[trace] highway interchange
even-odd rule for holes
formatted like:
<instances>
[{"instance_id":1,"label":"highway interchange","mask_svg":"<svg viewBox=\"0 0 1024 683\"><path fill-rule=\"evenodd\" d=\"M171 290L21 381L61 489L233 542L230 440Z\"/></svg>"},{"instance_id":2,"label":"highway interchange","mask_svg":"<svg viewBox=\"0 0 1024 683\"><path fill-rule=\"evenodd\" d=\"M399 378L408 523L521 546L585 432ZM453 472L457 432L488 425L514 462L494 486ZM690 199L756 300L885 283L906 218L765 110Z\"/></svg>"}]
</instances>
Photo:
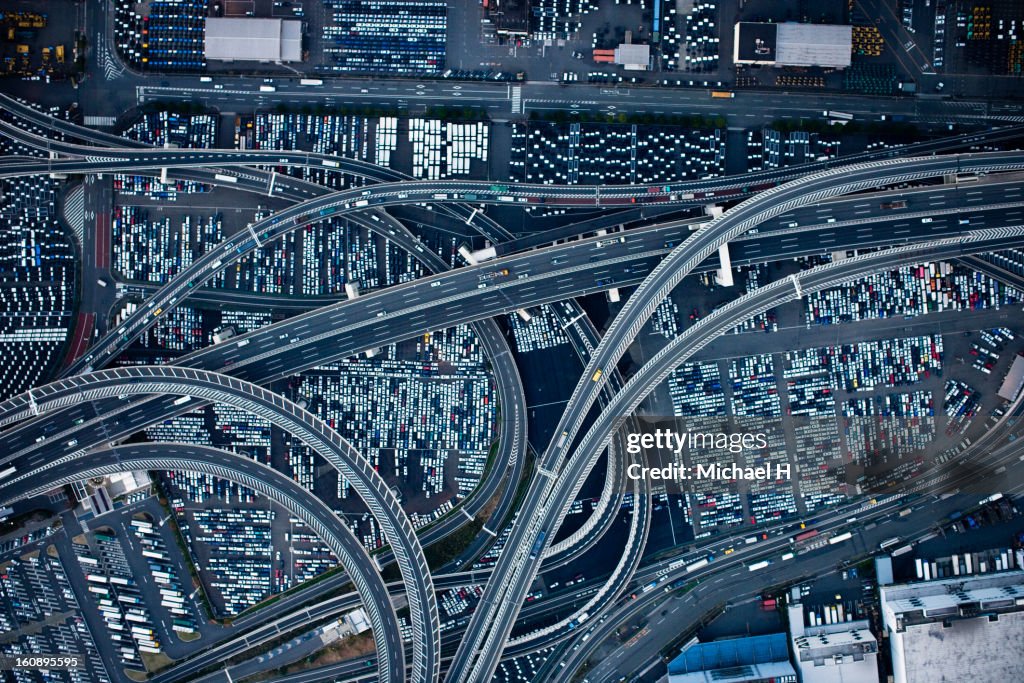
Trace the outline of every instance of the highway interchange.
<instances>
[{"instance_id":1,"label":"highway interchange","mask_svg":"<svg viewBox=\"0 0 1024 683\"><path fill-rule=\"evenodd\" d=\"M167 445L112 447L106 445L206 401L234 402L314 444L348 479L363 483L358 492L383 525L402 576L413 624L411 681L438 680L447 663L447 681L489 681L503 655L538 650L571 638L582 620L591 619L590 644L548 662L550 680L584 665L587 653L627 617L661 598L661 590L622 605L614 599L655 570L662 581L680 577L666 562L638 571L650 518L635 513L624 558L581 608L544 631L509 640L526 594L548 553L530 553L539 532L551 542L580 486L627 416L674 368L722 334L757 313L859 276L924 261L967 256L1024 244L1019 183L1011 173L1024 168L1024 156L1015 152L947 155L868 160L834 169L815 168L669 187L564 187L445 181L410 181L366 164L296 153L133 149L122 141L116 146L87 149L62 143L57 153L70 159L4 159L0 175L173 170L182 177L195 177L299 202L225 240L159 290L135 290L148 298L137 314L99 341L65 379L0 403L0 425L13 425L0 435L1 464L16 467L17 476L0 484L0 497L10 500L99 472L121 469L194 469L244 481L313 521L350 573L360 598L373 614L375 640L385 665L376 670L379 681L405 679L405 656L391 601L374 563L335 516L296 487L216 451ZM456 653L443 657L434 591L440 585L428 570L419 543L455 530L465 519L454 514L417 537L390 490L352 447L314 417L257 385L425 332L474 321L494 364L503 406L513 406L502 427L508 466L484 477L477 505L500 491L499 524L513 511L512 491L522 475L526 437L521 382L493 316L628 284L639 285L602 337L583 321L578 350L586 368L554 434L565 434L540 455L505 548L487 581L483 598L460 639L445 635ZM430 202L457 216L470 215L461 204L535 204L613 207L645 202L686 205L733 200L750 196L712 221L671 221L628 231L622 241L590 237L507 255L493 261L450 270L398 224L367 218L391 205ZM201 286L217 273L262 244L328 216L347 214L421 256L435 275L345 301L220 293ZM729 243L736 263L756 263L833 250L882 246L892 248L829 264L761 287L694 324L625 380L614 368L657 305L689 272L712 268L719 245ZM168 310L186 300L298 309L307 311L229 342L185 355L175 367L100 371ZM212 166L323 165L327 161L375 183L333 194L265 170L245 168L224 173L205 170ZM880 206L893 190L868 195L855 193L962 173L992 175L983 183L899 190L910 206L895 216ZM742 562L780 552L786 541L781 536L712 569L723 576L743 576ZM482 216L481 232L501 242L511 236ZM510 278L480 288L481 274L508 268ZM869 512L882 518L903 503L895 496ZM831 512L823 526L843 528L849 509ZM607 518L587 527L585 548L606 529ZM337 674L365 672L363 661L342 665ZM34 145L40 142L5 125L4 131ZM584 431L586 416L598 402L598 418ZM116 141L100 134L91 141L111 146ZM193 396L189 405L175 402L179 396ZM273 486L255 484L265 474Z\"/></svg>"}]
</instances>

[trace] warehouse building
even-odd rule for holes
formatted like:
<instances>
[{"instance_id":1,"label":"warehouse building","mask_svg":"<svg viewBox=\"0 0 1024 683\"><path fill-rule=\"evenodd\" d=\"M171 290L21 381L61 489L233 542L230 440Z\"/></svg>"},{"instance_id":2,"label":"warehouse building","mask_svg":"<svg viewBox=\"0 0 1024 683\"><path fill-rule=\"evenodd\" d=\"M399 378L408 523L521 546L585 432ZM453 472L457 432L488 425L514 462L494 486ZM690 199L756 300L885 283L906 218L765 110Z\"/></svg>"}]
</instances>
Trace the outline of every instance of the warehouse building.
<instances>
[{"instance_id":1,"label":"warehouse building","mask_svg":"<svg viewBox=\"0 0 1024 683\"><path fill-rule=\"evenodd\" d=\"M998 396L1003 399L1009 401L1015 401L1024 385L1024 356L1017 354L998 392Z\"/></svg>"},{"instance_id":2,"label":"warehouse building","mask_svg":"<svg viewBox=\"0 0 1024 683\"><path fill-rule=\"evenodd\" d=\"M801 683L878 683L878 643L865 619L806 627L803 606L799 603L792 603L787 610L793 651Z\"/></svg>"},{"instance_id":3,"label":"warehouse building","mask_svg":"<svg viewBox=\"0 0 1024 683\"><path fill-rule=\"evenodd\" d=\"M649 69L650 61L650 46L645 44L636 44L622 43L614 51L614 62L619 65L623 66L627 71L640 71Z\"/></svg>"},{"instance_id":4,"label":"warehouse building","mask_svg":"<svg viewBox=\"0 0 1024 683\"><path fill-rule=\"evenodd\" d=\"M772 66L819 67L843 69L851 65L852 54L852 26L846 25L806 24L789 22L780 24L770 23L738 22L734 28L734 47L733 62L737 64Z\"/></svg>"},{"instance_id":5,"label":"warehouse building","mask_svg":"<svg viewBox=\"0 0 1024 683\"><path fill-rule=\"evenodd\" d=\"M911 584L899 584L880 588L882 619L891 644L894 683L933 683L937 681L1024 681L1024 603L1024 570L976 576L963 576Z\"/></svg>"},{"instance_id":6,"label":"warehouse building","mask_svg":"<svg viewBox=\"0 0 1024 683\"><path fill-rule=\"evenodd\" d=\"M796 683L796 673L790 661L786 633L747 637L693 644L683 650L668 666L668 683Z\"/></svg>"},{"instance_id":7,"label":"warehouse building","mask_svg":"<svg viewBox=\"0 0 1024 683\"><path fill-rule=\"evenodd\" d=\"M300 21L264 18L211 18L206 19L205 40L205 56L208 61L298 62L302 60L302 30Z\"/></svg>"}]
</instances>

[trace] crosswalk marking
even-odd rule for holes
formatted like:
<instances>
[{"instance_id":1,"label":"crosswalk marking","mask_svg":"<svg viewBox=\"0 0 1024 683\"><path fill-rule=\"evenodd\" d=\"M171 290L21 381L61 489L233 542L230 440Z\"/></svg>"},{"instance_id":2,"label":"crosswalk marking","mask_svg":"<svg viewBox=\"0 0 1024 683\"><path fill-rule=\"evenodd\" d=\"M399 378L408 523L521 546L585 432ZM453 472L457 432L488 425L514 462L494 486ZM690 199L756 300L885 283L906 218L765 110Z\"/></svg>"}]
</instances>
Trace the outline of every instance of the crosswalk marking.
<instances>
[{"instance_id":1,"label":"crosswalk marking","mask_svg":"<svg viewBox=\"0 0 1024 683\"><path fill-rule=\"evenodd\" d=\"M105 79L109 81L115 80L121 77L124 73L124 66L110 54L110 49L107 42L101 33L97 33L97 38L96 42L99 52L99 56L98 61L103 69Z\"/></svg>"},{"instance_id":2,"label":"crosswalk marking","mask_svg":"<svg viewBox=\"0 0 1024 683\"><path fill-rule=\"evenodd\" d=\"M520 114L524 113L523 110L521 93L522 89L521 86L513 86L511 90L511 111L515 114Z\"/></svg>"},{"instance_id":3,"label":"crosswalk marking","mask_svg":"<svg viewBox=\"0 0 1024 683\"><path fill-rule=\"evenodd\" d=\"M85 216L84 199L84 188L80 185L68 192L65 198L63 210L64 219L76 238L80 246L84 244L84 220Z\"/></svg>"}]
</instances>

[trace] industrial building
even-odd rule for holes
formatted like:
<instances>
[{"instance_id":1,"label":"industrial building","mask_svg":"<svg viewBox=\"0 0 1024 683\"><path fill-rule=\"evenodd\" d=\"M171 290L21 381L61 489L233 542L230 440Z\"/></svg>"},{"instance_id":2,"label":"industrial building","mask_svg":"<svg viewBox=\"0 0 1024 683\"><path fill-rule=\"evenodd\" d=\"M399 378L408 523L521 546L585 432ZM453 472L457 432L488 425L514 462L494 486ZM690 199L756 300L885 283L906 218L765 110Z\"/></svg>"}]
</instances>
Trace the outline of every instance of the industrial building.
<instances>
[{"instance_id":1,"label":"industrial building","mask_svg":"<svg viewBox=\"0 0 1024 683\"><path fill-rule=\"evenodd\" d=\"M799 603L792 603L788 609L788 618L793 651L796 662L800 683L878 683L878 643L865 619L806 627L803 606Z\"/></svg>"},{"instance_id":2,"label":"industrial building","mask_svg":"<svg viewBox=\"0 0 1024 683\"><path fill-rule=\"evenodd\" d=\"M300 21L271 18L211 18L206 19L205 40L205 58L210 61L298 62L302 60L302 30Z\"/></svg>"},{"instance_id":3,"label":"industrial building","mask_svg":"<svg viewBox=\"0 0 1024 683\"><path fill-rule=\"evenodd\" d=\"M932 683L936 681L1024 681L1024 594L1024 571L1018 570L977 576L960 576L932 581L880 587L882 619L890 640L894 683Z\"/></svg>"},{"instance_id":4,"label":"industrial building","mask_svg":"<svg viewBox=\"0 0 1024 683\"><path fill-rule=\"evenodd\" d=\"M1024 356L1017 354L1012 364L998 391L998 396L1008 401L1015 401L1021 390L1024 385Z\"/></svg>"},{"instance_id":5,"label":"industrial building","mask_svg":"<svg viewBox=\"0 0 1024 683\"><path fill-rule=\"evenodd\" d=\"M818 67L842 69L850 66L852 55L852 26L819 24L738 22L734 28L734 49L733 60L735 64L787 67Z\"/></svg>"},{"instance_id":6,"label":"industrial building","mask_svg":"<svg viewBox=\"0 0 1024 683\"><path fill-rule=\"evenodd\" d=\"M622 43L614 51L614 62L622 66L628 71L648 70L650 63L650 46L645 44L638 44Z\"/></svg>"},{"instance_id":7,"label":"industrial building","mask_svg":"<svg viewBox=\"0 0 1024 683\"><path fill-rule=\"evenodd\" d=\"M668 683L797 683L796 672L790 662L786 633L772 634L693 644L685 648L668 666Z\"/></svg>"}]
</instances>

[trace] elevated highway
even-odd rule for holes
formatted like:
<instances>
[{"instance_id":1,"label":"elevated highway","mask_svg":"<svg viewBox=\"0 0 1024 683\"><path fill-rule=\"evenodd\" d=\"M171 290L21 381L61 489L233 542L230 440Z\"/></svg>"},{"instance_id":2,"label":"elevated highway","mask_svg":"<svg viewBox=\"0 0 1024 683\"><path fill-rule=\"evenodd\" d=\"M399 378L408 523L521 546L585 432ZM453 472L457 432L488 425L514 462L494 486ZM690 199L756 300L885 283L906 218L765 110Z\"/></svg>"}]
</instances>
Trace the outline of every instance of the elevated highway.
<instances>
[{"instance_id":1,"label":"elevated highway","mask_svg":"<svg viewBox=\"0 0 1024 683\"><path fill-rule=\"evenodd\" d=\"M428 682L437 678L440 652L438 612L430 572L413 528L392 491L372 466L343 438L319 419L276 393L238 379L204 371L170 366L141 366L97 372L60 380L9 399L0 403L0 427L71 403L131 395L189 396L189 406L194 409L200 401L231 405L263 418L306 443L348 480L378 523L393 552L406 585L413 632L413 680ZM61 458L21 468L0 483L0 492L18 492L39 472L50 472L50 477L64 477L64 470L91 456L87 450L107 440L87 442L68 442L67 447L79 449Z\"/></svg>"},{"instance_id":2,"label":"elevated highway","mask_svg":"<svg viewBox=\"0 0 1024 683\"><path fill-rule=\"evenodd\" d=\"M39 469L22 480L16 494L6 489L0 496L4 506L26 497L40 495L56 487L89 478L139 470L167 470L213 475L248 487L279 504L305 523L327 546L346 569L368 613L379 658L378 681L395 683L406 680L405 659L400 627L387 589L372 559L346 524L320 499L271 467L260 464L247 457L211 447L189 444L154 443L102 448L90 452L88 456L70 461L54 469Z\"/></svg>"},{"instance_id":3,"label":"elevated highway","mask_svg":"<svg viewBox=\"0 0 1024 683\"><path fill-rule=\"evenodd\" d=\"M589 408L589 403L588 406ZM741 204L741 206L742 206L742 205ZM255 235L254 236L255 238Z\"/></svg>"},{"instance_id":4,"label":"elevated highway","mask_svg":"<svg viewBox=\"0 0 1024 683\"><path fill-rule=\"evenodd\" d=\"M427 331L445 327L601 289L594 281L603 271L615 275L612 265L633 263L623 278L614 280L619 285L639 281L666 249L660 241L631 243L632 236L625 242L597 247L597 239L535 251L501 262L516 274L507 281L478 290L478 273L486 273L489 264L455 271L360 297L357 304L344 302L287 320L240 337L237 341L204 349L177 360L179 365L224 371L255 381L265 381L388 343ZM36 435L47 429L45 420L35 421L0 435L5 453L35 450L40 458L60 458L61 450L52 436L42 444L35 444ZM157 411L117 426L106 425L107 432L120 433L177 414L168 400ZM67 429L75 418L66 413L53 415L48 429L70 439L83 429ZM570 254L575 256L570 263L553 263ZM244 347L237 345L248 340Z\"/></svg>"},{"instance_id":5,"label":"elevated highway","mask_svg":"<svg viewBox=\"0 0 1024 683\"><path fill-rule=\"evenodd\" d=\"M570 460L558 482L559 486L552 498L552 506L543 513L536 523L553 534L560 527L569 506L598 457L625 419L653 389L664 381L670 372L720 335L729 331L740 321L803 295L840 285L865 274L907 263L961 256L975 252L973 243L981 240L987 244L980 251L996 248L1005 248L1024 237L1024 227L999 231L983 231L967 238L941 241L937 244L898 248L822 266L756 290L708 316L674 340L633 376L603 411ZM584 614L593 615L602 603L599 593L574 614L540 631L509 642L509 646L529 641L539 636L555 634L568 635ZM600 435L600 443L593 441L595 433ZM523 581L532 582L532 574Z\"/></svg>"},{"instance_id":6,"label":"elevated highway","mask_svg":"<svg viewBox=\"0 0 1024 683\"><path fill-rule=\"evenodd\" d=\"M362 190L345 190L295 205L258 222L207 251L160 290L113 333L108 333L72 370L104 366L195 288L203 285L223 269L268 241L332 215L339 215L369 207L420 201L442 202L464 200L485 203L528 203L544 199L551 203L609 205L642 202L677 202L687 195L674 193L670 186L567 187L523 185L510 186L462 181L422 181L378 184ZM688 249L697 249L696 263L685 270L687 274L722 244L741 234L761 220L783 213L791 208L857 190L958 172L979 173L1021 169L1022 154L1012 152L872 162L856 170L828 171L821 174L822 178L806 179L785 187L794 199L790 202L782 201L777 187L741 204L694 235ZM830 180L855 174L860 181L830 185ZM750 219L742 218L747 213L769 203L772 208ZM746 223L730 231L722 221ZM809 189L814 182L829 188L815 193ZM797 190L805 186L809 191L802 195ZM715 245L709 252L704 242Z\"/></svg>"},{"instance_id":7,"label":"elevated highway","mask_svg":"<svg viewBox=\"0 0 1024 683\"><path fill-rule=\"evenodd\" d=\"M600 391L603 369L614 367L660 303L683 278L724 244L771 218L798 207L847 193L952 173L979 173L1021 169L1024 153L1010 152L990 155L959 155L947 157L901 159L875 162L821 172L765 191L737 205L695 232L656 266L629 299L612 323L588 364L555 432L559 440L551 444L541 459L539 468L558 473L562 456L561 447L573 442L585 417ZM537 525L537 511L555 487L550 479L535 476L510 541L515 551L499 558L495 581L489 583L466 640L446 680L458 683L490 679L497 664L497 657L512 627L512 621L506 618L495 624L497 613L515 611L518 601L515 595L504 596L510 586L517 586L520 600L524 586L511 579L528 565L528 551L537 536L549 532Z\"/></svg>"},{"instance_id":8,"label":"elevated highway","mask_svg":"<svg viewBox=\"0 0 1024 683\"><path fill-rule=\"evenodd\" d=\"M905 156L943 153L969 146L1011 140L1024 134L1024 125L1011 123L994 129L963 134L927 141L863 152L845 157L806 164L795 167L768 170L731 178L723 178L706 185L698 183L683 183L684 187L716 187L741 189L750 183L779 182L841 165ZM14 98L0 94L0 106L40 127L90 142L97 146L113 148L124 147L147 148L144 143L133 142L114 134L97 131L51 117ZM718 101L715 106L723 106Z\"/></svg>"},{"instance_id":9,"label":"elevated highway","mask_svg":"<svg viewBox=\"0 0 1024 683\"><path fill-rule=\"evenodd\" d=\"M525 401L521 382L505 338L493 321L483 320L475 324L475 330L496 375L499 400L507 411L499 426L500 449L495 460L507 465L507 478L511 487L520 478L525 458L521 450L526 442ZM444 261L428 249L400 223L381 210L368 213L354 213L349 219L403 248L431 272L442 272L450 268ZM80 137L99 143L118 144L124 154L155 149L150 146L53 118L5 95L0 95L0 101L16 115L52 132ZM281 197L296 201L327 193L327 188L262 169L252 169L234 179L243 181L243 189L261 191L263 184L273 187ZM409 179L404 174L359 160L316 154L318 162L330 161L331 167L367 180L390 181ZM87 155L94 149L36 135L0 120L0 130L22 143L47 152ZM494 495L506 474L497 467L493 473L485 478L462 508L469 516L475 516ZM471 224L492 240L511 236L487 216L473 216L466 207L446 205L440 208L460 220ZM451 515L431 529L430 536L435 539L448 534L463 523L459 515ZM495 520L504 519L511 507L513 490L501 497L493 514ZM231 186L213 171L199 170L201 175L215 183Z\"/></svg>"}]
</instances>

